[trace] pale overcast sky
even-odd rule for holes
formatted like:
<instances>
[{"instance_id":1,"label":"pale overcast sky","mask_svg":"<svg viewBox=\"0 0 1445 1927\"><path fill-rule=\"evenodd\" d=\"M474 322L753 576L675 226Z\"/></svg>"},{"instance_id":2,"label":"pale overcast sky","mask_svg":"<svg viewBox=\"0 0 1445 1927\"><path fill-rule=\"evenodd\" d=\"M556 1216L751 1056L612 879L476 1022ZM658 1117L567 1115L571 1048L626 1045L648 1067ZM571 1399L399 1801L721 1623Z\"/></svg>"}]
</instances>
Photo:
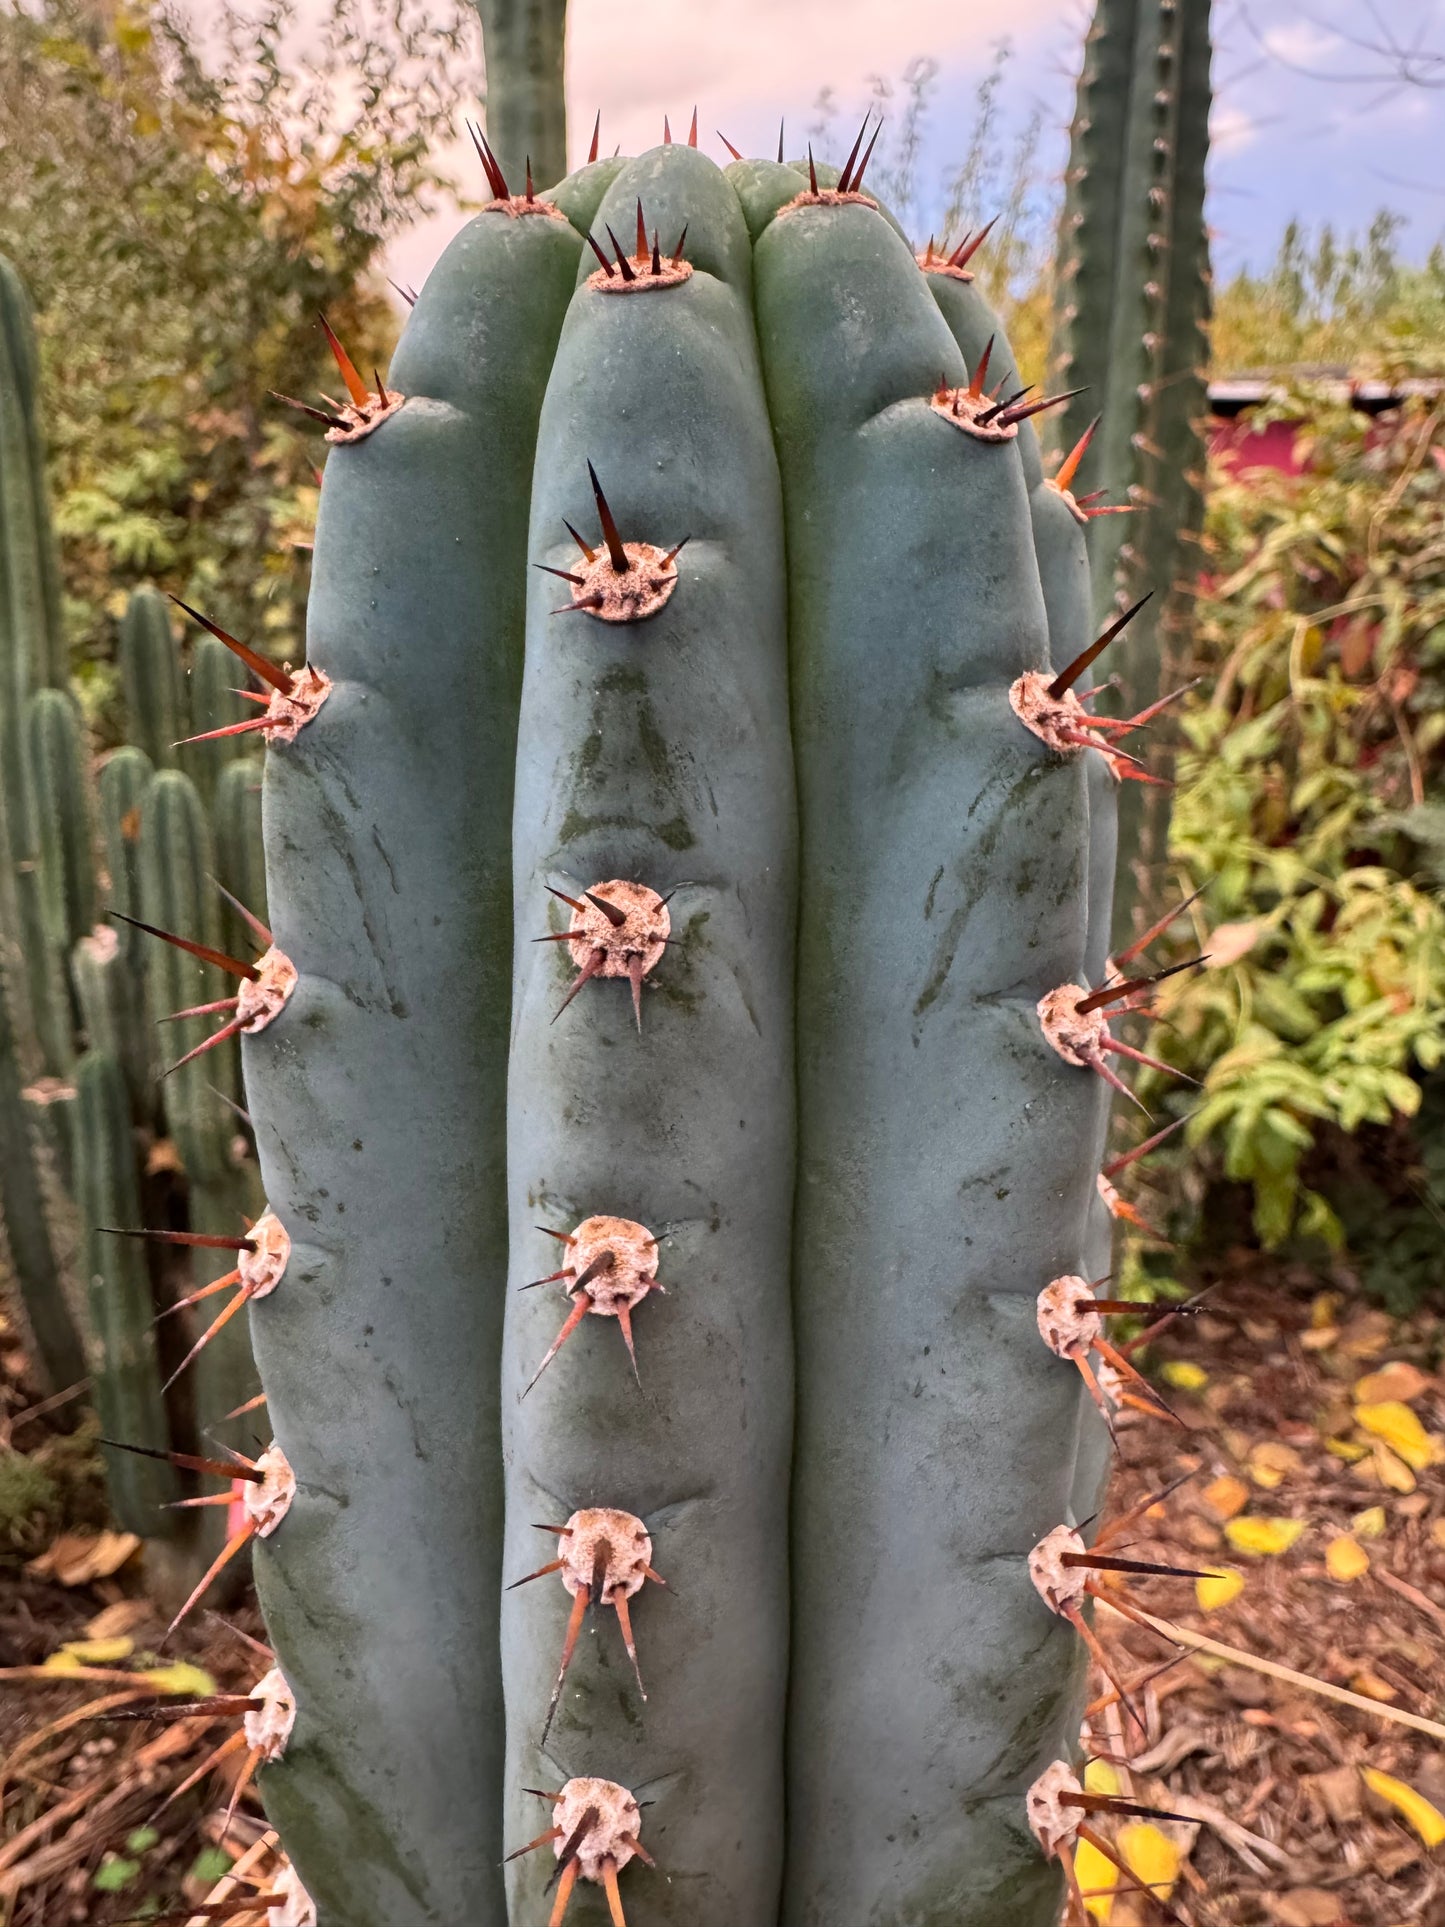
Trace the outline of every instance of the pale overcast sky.
<instances>
[{"instance_id":1,"label":"pale overcast sky","mask_svg":"<svg viewBox=\"0 0 1445 1927\"><path fill-rule=\"evenodd\" d=\"M821 86L835 89L842 124L860 117L874 73L898 80L914 56L932 56L940 67L918 178L924 222L942 201L942 182L967 146L976 89L1003 34L1013 53L1000 97L1005 141L1038 110L1043 118L1040 164L1059 173L1090 0L570 0L568 59L569 135L573 161L582 159L596 110L601 108L605 151L637 152L660 139L664 111L679 134L697 102L704 146L724 160L718 128L746 152L772 152L781 115L801 140ZM1361 229L1382 205L1409 217L1401 245L1419 259L1445 230L1445 0L1215 0L1217 93L1210 207L1218 273L1266 263L1289 217ZM399 240L390 259L396 278L419 282L457 224L450 214ZM476 164L459 151L454 172L470 183ZM322 0L301 0L303 16ZM1370 51L1389 42L1403 53ZM1415 79L1392 78L1402 64Z\"/></svg>"}]
</instances>

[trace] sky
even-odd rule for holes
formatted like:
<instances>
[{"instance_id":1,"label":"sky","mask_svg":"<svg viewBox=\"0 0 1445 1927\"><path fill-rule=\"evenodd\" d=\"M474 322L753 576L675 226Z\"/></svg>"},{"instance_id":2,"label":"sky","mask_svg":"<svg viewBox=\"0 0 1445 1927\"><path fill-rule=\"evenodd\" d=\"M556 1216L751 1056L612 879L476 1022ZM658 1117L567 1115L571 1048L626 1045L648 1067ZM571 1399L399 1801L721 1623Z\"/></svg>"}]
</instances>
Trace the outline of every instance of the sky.
<instances>
[{"instance_id":1,"label":"sky","mask_svg":"<svg viewBox=\"0 0 1445 1927\"><path fill-rule=\"evenodd\" d=\"M725 161L718 128L745 152L773 152L780 115L797 131L788 152L800 150L821 87L834 88L839 110L833 144L846 152L876 74L898 82L910 59L930 56L939 67L918 172L923 221L943 200L942 183L968 146L976 91L1004 35L1012 49L998 97L1004 143L1037 112L1041 120L1039 163L1056 177L1063 169L1075 81L1092 0L693 0L570 0L568 56L569 139L574 163L582 158L599 107L605 151L636 152L660 140L664 112L679 133L697 103L703 146ZM1269 262L1287 219L1361 230L1382 206L1406 216L1400 247L1420 260L1445 229L1445 0L1214 0L1216 109L1209 205L1217 277ZM451 214L398 239L390 255L397 279L419 282L456 226ZM468 180L475 168L459 150L454 171Z\"/></svg>"}]
</instances>

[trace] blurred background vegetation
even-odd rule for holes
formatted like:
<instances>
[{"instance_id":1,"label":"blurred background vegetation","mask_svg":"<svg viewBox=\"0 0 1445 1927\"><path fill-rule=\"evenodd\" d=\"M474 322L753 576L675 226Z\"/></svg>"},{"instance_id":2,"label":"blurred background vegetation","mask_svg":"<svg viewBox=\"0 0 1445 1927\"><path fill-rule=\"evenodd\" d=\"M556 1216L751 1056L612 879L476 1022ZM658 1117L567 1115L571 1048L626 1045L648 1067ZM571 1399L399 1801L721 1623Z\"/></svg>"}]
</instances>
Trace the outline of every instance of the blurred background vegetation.
<instances>
[{"instance_id":1,"label":"blurred background vegetation","mask_svg":"<svg viewBox=\"0 0 1445 1927\"><path fill-rule=\"evenodd\" d=\"M1155 1223L1184 1247L1142 1243L1128 1264L1157 1287L1193 1260L1254 1242L1350 1273L1400 1308L1437 1285L1445 1206L1445 461L1441 406L1425 396L1376 421L1321 399L1309 382L1324 366L1384 378L1445 373L1445 248L1408 263L1397 217L1383 210L1362 236L1289 224L1272 265L1216 290L1214 374L1268 373L1281 391L1252 421L1294 421L1299 473L1215 462L1198 611L1181 676L1198 677L1177 723L1184 739L1165 892L1206 888L1170 937L1231 964L1172 980L1148 1046L1204 1081L1190 1100L1142 1084L1159 1120L1193 1109L1184 1148L1154 1161ZM35 295L74 677L103 743L114 712L114 618L130 588L154 580L283 658L300 659L320 441L268 392L309 396L329 378L315 313L329 313L366 367L384 365L402 313L383 276L387 242L429 208L465 205L432 161L481 89L475 14L466 3L332 0L322 34L297 55L288 0L211 8L204 51L149 0L0 0L0 241ZM980 266L1026 367L1045 365L1057 186L1039 167L1039 121L1005 134L1006 45L978 90L972 126L941 181L919 169L939 69L925 58L872 88L887 125L870 177L920 242L1000 217ZM841 159L864 104L822 93L806 133L819 153Z\"/></svg>"}]
</instances>

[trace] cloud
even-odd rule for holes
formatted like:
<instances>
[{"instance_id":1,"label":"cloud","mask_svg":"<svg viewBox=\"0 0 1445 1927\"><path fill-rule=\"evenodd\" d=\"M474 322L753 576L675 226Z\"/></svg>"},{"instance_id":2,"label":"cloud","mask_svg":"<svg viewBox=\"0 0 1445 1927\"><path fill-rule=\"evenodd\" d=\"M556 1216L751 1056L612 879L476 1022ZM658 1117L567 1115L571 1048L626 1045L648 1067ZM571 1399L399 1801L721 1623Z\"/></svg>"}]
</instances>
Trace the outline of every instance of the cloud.
<instances>
[{"instance_id":1,"label":"cloud","mask_svg":"<svg viewBox=\"0 0 1445 1927\"><path fill-rule=\"evenodd\" d=\"M1300 20L1270 27L1261 35L1265 48L1277 58L1298 65L1320 65L1345 44L1338 34L1311 21Z\"/></svg>"},{"instance_id":2,"label":"cloud","mask_svg":"<svg viewBox=\"0 0 1445 1927\"><path fill-rule=\"evenodd\" d=\"M1243 109L1216 101L1210 117L1210 129L1211 145L1214 153L1232 155L1241 152L1259 138L1260 128L1255 118Z\"/></svg>"},{"instance_id":3,"label":"cloud","mask_svg":"<svg viewBox=\"0 0 1445 1927\"><path fill-rule=\"evenodd\" d=\"M624 152L639 152L660 140L664 113L670 114L674 135L684 135L694 102L699 104L700 138L717 151L716 127L746 151L771 152L780 115L801 131L821 86L833 85L845 102L863 95L870 74L896 75L914 54L932 55L945 65L983 60L1004 31L1016 41L1036 28L1055 26L1069 10L1065 0L1014 0L1004 14L993 0L909 0L907 7L884 7L875 0L717 0L712 6L680 5L673 0L573 0L569 10L568 75L569 122L578 159L600 107L606 152L619 141Z\"/></svg>"}]
</instances>

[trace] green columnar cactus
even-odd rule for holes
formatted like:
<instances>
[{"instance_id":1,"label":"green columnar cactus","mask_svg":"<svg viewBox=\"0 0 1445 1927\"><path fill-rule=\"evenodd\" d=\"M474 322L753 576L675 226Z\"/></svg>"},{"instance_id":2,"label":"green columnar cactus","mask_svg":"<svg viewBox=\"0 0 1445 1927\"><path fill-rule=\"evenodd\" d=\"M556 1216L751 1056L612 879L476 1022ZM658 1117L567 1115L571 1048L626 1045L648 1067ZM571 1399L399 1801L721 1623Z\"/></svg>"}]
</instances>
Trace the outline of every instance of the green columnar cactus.
<instances>
[{"instance_id":1,"label":"green columnar cactus","mask_svg":"<svg viewBox=\"0 0 1445 1927\"><path fill-rule=\"evenodd\" d=\"M851 159L842 174L760 161L719 170L680 142L624 164L590 165L547 195L511 194L484 147L494 198L438 263L375 393L338 351L349 402L331 410L304 672L248 661L268 685L265 832L273 945L249 970L236 1008L270 1209L293 1243L250 1315L287 1495L258 1528L257 1587L298 1710L294 1736L261 1785L324 1927L559 1921L579 1882L632 1927L752 1921L1042 1926L1055 1915L1079 1685L1082 1581L1040 1579L1038 1543L1076 1525L1104 1461L1081 1385L1102 1320L1081 1299L1108 1233L1097 1186L1115 1041L1103 1018L1116 782L1138 772L1081 699L1094 647L1079 448L1045 481L1007 344L954 257L913 256ZM521 1860L504 1898L496 1862L536 1833L555 1859Z\"/></svg>"},{"instance_id":2,"label":"green columnar cactus","mask_svg":"<svg viewBox=\"0 0 1445 1927\"><path fill-rule=\"evenodd\" d=\"M158 1110L160 1062L157 1033L147 1011L146 980L150 958L149 940L133 924L111 920L106 941L96 938L102 951L114 946L125 977L107 964L105 973L115 984L112 1002L117 1030L114 1042L103 1045L122 1062L131 1081L133 1108L137 1121L153 1122ZM144 802L156 771L141 749L128 745L111 752L101 767L97 784L97 805L110 908L124 918L141 919L140 834ZM90 969L78 950L73 960L87 1036L94 1045L101 1042L85 1017L85 979Z\"/></svg>"},{"instance_id":3,"label":"green columnar cactus","mask_svg":"<svg viewBox=\"0 0 1445 1927\"><path fill-rule=\"evenodd\" d=\"M89 1304L95 1399L103 1432L111 1438L162 1449L169 1438L155 1346L154 1303L143 1245L100 1229L138 1225L141 1212L128 1092L121 1066L103 1051L87 1051L76 1068L77 1109L76 1200L83 1228L83 1259ZM129 1529L150 1539L162 1535L161 1508L181 1495L174 1469L155 1458L126 1455L109 1465L111 1500L118 1518Z\"/></svg>"},{"instance_id":4,"label":"green columnar cactus","mask_svg":"<svg viewBox=\"0 0 1445 1927\"><path fill-rule=\"evenodd\" d=\"M247 704L235 693L238 675L235 659L216 636L203 632L193 641L186 682L191 737L226 729L247 719ZM207 803L211 803L223 772L233 758L244 753L244 738L213 737L207 742L191 744L182 755L182 765Z\"/></svg>"},{"instance_id":5,"label":"green columnar cactus","mask_svg":"<svg viewBox=\"0 0 1445 1927\"><path fill-rule=\"evenodd\" d=\"M174 769L178 762L177 745L184 734L181 677L167 602L155 590L143 587L132 593L120 626L119 654L129 738L145 752L157 769Z\"/></svg>"},{"instance_id":6,"label":"green columnar cactus","mask_svg":"<svg viewBox=\"0 0 1445 1927\"><path fill-rule=\"evenodd\" d=\"M474 0L482 22L486 71L486 118L490 144L505 173L520 185L529 169L535 181L558 179L567 166L564 70L566 0Z\"/></svg>"},{"instance_id":7,"label":"green columnar cactus","mask_svg":"<svg viewBox=\"0 0 1445 1927\"><path fill-rule=\"evenodd\" d=\"M263 765L258 757L247 756L228 761L220 774L211 803L211 816L218 880L228 893L263 923L268 913L261 825ZM229 901L221 905L221 947L232 955L247 956L256 944L254 929Z\"/></svg>"},{"instance_id":8,"label":"green columnar cactus","mask_svg":"<svg viewBox=\"0 0 1445 1927\"><path fill-rule=\"evenodd\" d=\"M3 786L5 845L0 851L0 921L12 935L9 992L11 1020L23 1076L64 1074L74 1058L68 998L45 927L37 853L39 829L25 746L25 709L34 690L64 681L64 653L58 618L58 576L44 484L36 391L37 357L28 298L12 266L0 256L0 782Z\"/></svg>"},{"instance_id":9,"label":"green columnar cactus","mask_svg":"<svg viewBox=\"0 0 1445 1927\"><path fill-rule=\"evenodd\" d=\"M1082 391L1058 424L1066 447L1092 415L1103 414L1096 454L1098 473L1133 511L1098 510L1089 534L1097 621L1153 588L1157 599L1122 644L1114 665L1131 700L1143 705L1158 699L1170 632L1188 617L1188 575L1202 525L1210 273L1203 191L1211 92L1210 0L1098 0L1079 84L1059 249L1054 360L1055 378ZM1135 789L1125 798L1119 845L1134 867L1158 857L1168 820L1159 798ZM1127 930L1139 891L1132 866L1118 901L1119 927Z\"/></svg>"},{"instance_id":10,"label":"green columnar cactus","mask_svg":"<svg viewBox=\"0 0 1445 1927\"><path fill-rule=\"evenodd\" d=\"M26 709L27 749L36 804L42 904L48 938L58 958L58 972L63 971L72 947L94 929L98 900L95 870L95 830L90 805L88 750L78 713L70 697L58 689L43 689L31 697Z\"/></svg>"},{"instance_id":11,"label":"green columnar cactus","mask_svg":"<svg viewBox=\"0 0 1445 1927\"><path fill-rule=\"evenodd\" d=\"M80 1382L89 1368L67 1297L63 1267L57 1251L34 1135L38 1126L33 1107L23 1095L18 1042L9 1018L9 972L0 971L0 1208L5 1250L33 1342L38 1372L47 1390L60 1391Z\"/></svg>"}]
</instances>

